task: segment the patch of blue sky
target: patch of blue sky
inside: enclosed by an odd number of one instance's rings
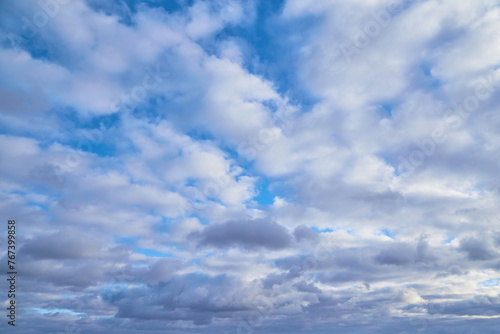
[[[125,0],[129,7],[133,12],[136,12],[138,7],[143,3],[146,3],[148,7],[155,8],[161,8],[170,13],[184,10],[188,7],[192,6],[196,0],[181,0],[183,1],[175,0]]]
[[[101,289],[104,290],[108,290],[110,291],[115,290],[120,290],[128,287],[129,285],[128,283],[124,282],[120,282],[116,283],[109,283],[105,285],[106,286]]]
[[[311,229],[316,232],[319,233],[329,233],[334,232],[334,230],[330,228],[325,228],[321,229],[315,226],[312,226]]]
[[[395,168],[396,168],[395,161],[395,159],[394,154],[390,153],[380,153],[376,155],[383,160],[386,164],[391,166]]]
[[[17,195],[21,197],[24,197],[28,194],[24,191],[18,190],[13,190],[9,192],[12,195]]]
[[[77,312],[73,310],[69,309],[61,308],[30,308],[37,313],[48,316],[57,314],[76,315],[83,315],[84,313]]]
[[[173,221],[173,219],[166,217],[161,213],[158,210],[154,209],[149,209],[151,210],[147,210],[147,214],[153,216],[154,216],[160,219],[162,223],[169,223]]]
[[[82,152],[89,154],[95,154],[100,157],[110,157],[115,156],[116,152],[116,146],[108,142],[94,142],[90,139],[83,135],[75,135],[75,137],[70,138],[68,141],[60,143],[66,146],[68,146],[77,151]]]
[[[494,287],[498,287],[500,284],[500,279],[498,278],[492,278],[478,283],[478,286],[485,287],[493,288]]]
[[[179,110],[168,106],[168,98],[163,95],[150,91],[146,91],[146,95],[144,99],[135,101],[132,98],[129,103],[125,103],[121,106],[126,110],[130,110],[131,114],[135,117],[142,120],[146,120],[152,123],[157,123],[161,120],[165,119],[169,119],[169,116],[179,116]],[[130,95],[133,88],[125,94]],[[140,86],[140,80],[136,84]]]
[[[159,251],[153,249],[141,248],[134,248],[133,250],[137,253],[145,255],[149,257],[156,257],[169,258],[174,256],[170,253],[167,253]]]
[[[171,230],[171,225],[167,223],[163,222],[157,222],[153,224],[153,230],[157,233],[164,234],[168,234]]]
[[[46,148],[56,142],[80,151],[93,153],[99,156],[113,156],[116,152],[114,141],[105,137],[110,134],[107,132],[110,128],[119,124],[120,118],[118,114],[102,116],[97,116],[89,118],[82,118],[76,110],[67,108],[56,111],[59,117],[59,126],[66,130],[63,132],[59,132],[59,137],[47,138],[40,143],[41,148]]]
[[[123,237],[115,236],[114,240],[116,244],[122,245],[131,246],[135,245],[140,238],[138,237]]]
[[[389,152],[384,152],[382,153],[378,153],[377,156],[378,157],[384,161],[387,165],[392,167],[393,169],[393,173],[396,177],[400,175],[399,168],[398,168],[401,163],[400,159],[400,155],[399,153]]]
[[[286,95],[289,99],[289,104],[300,105],[302,111],[307,111],[321,99],[308,89],[300,85],[301,81],[296,76],[296,72],[289,69],[296,67],[300,61],[298,53],[290,52],[289,43],[292,35],[303,40],[314,33],[315,19],[307,16],[294,20],[293,24],[285,24],[277,19],[286,1],[280,0],[273,1],[261,1],[257,3],[255,23],[251,25],[229,26],[222,30],[216,37],[218,41],[233,37],[244,39],[250,47],[248,61],[243,65],[249,72],[263,77],[272,82],[275,89],[282,95]],[[253,59],[259,59],[258,64]]]
[[[424,74],[423,75],[419,75],[416,77],[417,83],[431,90],[438,88],[442,86],[442,82],[437,78],[433,76],[432,71],[432,63],[431,63],[427,61],[423,61],[419,66],[420,73]]]
[[[118,126],[121,120],[121,115],[118,113],[115,113],[107,115],[94,116],[84,123],[82,123],[83,128],[95,129],[99,129],[103,128],[106,129],[114,126]]]
[[[26,203],[29,207],[38,209],[38,210],[46,212],[49,208],[49,205],[45,204],[43,204],[31,201],[29,201]]]
[[[374,104],[377,108],[377,110],[381,117],[392,119],[395,111],[401,103],[401,101],[397,99],[393,100],[380,100],[375,102]]]
[[[198,127],[196,128],[191,130],[186,133],[188,136],[197,141],[207,141],[214,142],[217,140],[208,130],[203,128]]]
[[[189,177],[185,179],[185,181],[184,186],[189,187],[195,187],[196,185],[197,180],[194,178]]]
[[[384,235],[392,239],[394,239],[394,237],[392,233],[387,229],[383,229],[380,231],[380,235]]]
[[[57,62],[58,60],[51,47],[47,45],[47,42],[40,37],[40,29],[35,27],[31,22],[30,28],[25,28],[28,26],[24,23],[20,22],[11,32],[9,38],[2,39],[2,46],[9,48],[21,49],[28,53],[33,59],[37,59],[43,61],[48,61]]]
[[[101,298],[105,301],[111,303],[113,303],[122,299],[126,297],[126,284],[111,284],[111,285],[102,289],[101,290]]]
[[[257,183],[256,191],[257,190],[258,191],[258,195],[252,199],[255,201],[259,204],[263,206],[268,206],[273,204],[275,195],[269,190],[269,185],[270,185],[269,181],[265,179],[261,179],[261,181]]]
[[[36,210],[47,212],[50,206],[50,205],[45,204],[34,201],[26,201],[26,205],[31,208],[34,209],[38,209]]]
[[[238,143],[238,145],[241,145],[241,151],[238,150],[238,146],[234,147],[222,146],[221,147],[227,155],[227,157],[236,161],[238,166],[246,171],[250,171],[253,167],[255,159],[245,156],[243,149],[246,149],[252,146],[248,142],[248,140],[246,140],[241,143]]]
[[[449,238],[445,240],[446,245],[447,244],[449,244],[456,238],[454,237],[449,237]]]
[[[392,107],[386,104],[382,104],[381,106],[382,110],[384,110],[386,114],[386,118],[392,118]]]
[[[119,22],[128,26],[134,26],[137,21],[132,19],[134,15],[138,12],[140,7],[146,5],[151,8],[161,8],[169,13],[185,10],[186,6],[191,6],[195,0],[186,0],[182,1],[170,0],[134,0],[112,1],[103,1],[89,0],[88,5],[96,11],[100,11],[113,16],[119,17]]]

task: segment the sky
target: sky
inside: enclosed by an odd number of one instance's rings
[[[500,332],[500,0],[74,0],[0,1],[0,195],[1,331],[8,333],[90,333],[103,334],[167,333],[278,334],[282,333],[491,334]],[[7,324],[7,219],[16,219],[17,308],[16,328]]]

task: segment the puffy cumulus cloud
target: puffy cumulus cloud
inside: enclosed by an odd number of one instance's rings
[[[498,22],[500,2],[496,0],[251,1],[43,0],[0,3],[0,212],[5,219],[16,219],[21,309],[17,313],[25,332],[150,333],[165,330],[174,333],[290,333],[476,333],[498,333],[500,249],[498,160],[500,139]],[[0,259],[5,264],[9,255],[3,248]]]

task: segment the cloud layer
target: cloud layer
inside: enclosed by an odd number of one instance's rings
[[[497,108],[500,101],[500,2],[496,0],[431,0],[315,1],[311,0],[157,1],[44,0],[0,3],[0,213],[4,220],[15,218],[18,225],[19,333],[258,333],[498,333],[500,312],[500,178],[500,116]],[[2,233],[1,262],[7,263],[6,228]],[[0,299],[4,310],[9,300]]]

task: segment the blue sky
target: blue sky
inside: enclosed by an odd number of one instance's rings
[[[500,227],[499,213],[500,101],[500,1],[496,0],[323,0],[168,0],[42,0],[0,2],[0,216],[17,221],[19,257],[18,333],[332,333],[452,333],[456,334],[499,333]],[[6,264],[6,247],[0,247],[0,258]],[[0,244],[5,245],[6,228]]]

